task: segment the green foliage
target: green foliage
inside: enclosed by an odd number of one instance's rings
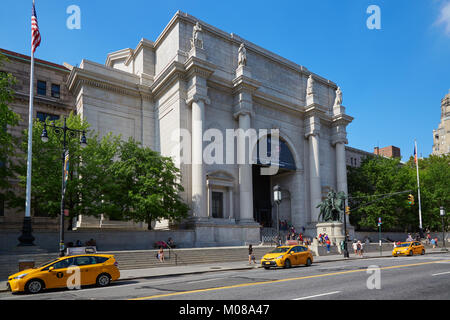
[[[147,222],[150,226],[150,221],[165,218],[175,220],[179,220],[187,217],[188,207],[181,199],[179,193],[184,190],[179,182],[181,177],[178,169],[170,158],[164,157],[148,148],[140,146],[141,145],[130,138],[128,141],[121,144],[119,149],[120,161],[115,161],[112,166],[111,170],[115,178],[119,191],[126,191],[122,196],[125,205],[123,213],[134,220]]]
[[[72,129],[87,131],[87,147],[80,148],[80,134],[67,138],[67,147],[70,155],[69,178],[65,195],[65,208],[69,209],[70,218],[79,214],[95,216],[102,214],[114,220],[128,220],[143,221],[149,223],[153,220],[167,219],[178,220],[187,217],[188,207],[181,199],[179,194],[183,189],[180,183],[180,173],[170,158],[163,157],[159,154],[131,139],[125,142],[110,134],[101,138],[94,132],[88,130],[89,125],[81,120],[81,116],[70,115],[67,119],[67,126]],[[33,127],[32,207],[39,212],[44,212],[50,216],[57,216],[60,212],[62,173],[62,134],[55,131],[47,120],[48,143],[42,142],[40,138],[44,124],[36,120]],[[22,146],[25,156],[16,168],[22,185],[25,189],[26,179],[26,163],[27,135],[25,131]],[[26,199],[20,196],[11,201],[12,206],[23,207]],[[53,123],[61,128],[64,123],[62,119]]]
[[[60,213],[61,193],[62,184],[63,134],[61,129],[58,133],[49,126],[53,123],[55,126],[64,127],[64,120],[60,119],[53,122],[47,121],[48,142],[42,142],[41,136],[44,124],[36,119],[33,124],[32,141],[32,175],[31,182],[32,189],[31,206],[34,210],[35,214],[56,216]],[[77,181],[77,176],[76,171],[79,166],[81,157],[80,136],[67,134],[66,137],[66,147],[69,152],[70,158],[69,165],[70,171],[66,194],[66,200],[67,208],[72,209],[74,203],[77,197],[74,192]],[[23,140],[21,146],[22,152],[18,164],[14,167],[19,177],[20,185],[25,190],[26,185],[27,163],[28,135],[28,130],[26,129],[23,135]],[[82,122],[81,118],[71,113],[65,122],[70,129],[87,130],[88,124]],[[24,194],[10,197],[9,206],[16,207],[24,208],[25,204]]]
[[[12,111],[8,105],[14,100],[14,94],[13,87],[15,83],[15,78],[9,73],[0,72],[0,191],[1,189],[0,196],[10,188],[9,180],[12,176],[11,166],[12,164],[11,157],[18,141],[12,136],[7,127],[12,127],[18,125],[20,119],[19,115]],[[4,56],[0,55],[0,67],[6,59]]]
[[[350,196],[350,206],[352,210],[349,221],[358,229],[369,230],[376,230],[378,217],[382,218],[383,223],[382,227],[384,231],[417,231],[419,224],[419,202],[415,163],[413,157],[405,164],[401,164],[399,160],[379,157],[365,159],[359,168],[348,168],[348,188]],[[439,206],[450,208],[450,192],[450,155],[440,157],[434,156],[419,161],[421,207],[423,227],[432,230],[439,230],[441,223],[439,215]],[[416,200],[413,206],[408,205],[408,193],[391,196],[383,199],[381,195],[395,193],[410,190]]]

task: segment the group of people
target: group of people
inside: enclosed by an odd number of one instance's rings
[[[292,231],[293,227],[294,226],[289,225],[289,224],[286,219],[285,221],[284,219],[284,221],[279,220],[279,229],[282,231]],[[295,228],[294,231],[295,233]]]
[[[329,237],[326,233],[320,233],[317,238],[318,241],[320,245],[325,245],[327,249],[327,253],[330,253],[331,243],[331,241]]]
[[[438,238],[436,237],[434,238],[433,239],[429,233],[427,235],[427,243],[432,245],[434,249],[435,248],[438,246]]]
[[[81,240],[77,240],[75,243],[75,245],[73,242],[69,242],[67,243],[67,247],[71,247],[69,248],[76,247],[81,247],[86,246],[84,247],[93,246],[97,246],[96,242],[92,237],[91,239],[85,242],[83,246],[83,244]]]
[[[352,248],[354,252],[355,255],[362,257],[364,252],[364,243],[359,240],[354,240],[352,244]]]

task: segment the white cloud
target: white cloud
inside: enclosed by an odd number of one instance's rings
[[[440,25],[444,25],[446,34],[450,36],[450,1],[446,1],[446,2],[441,8],[439,17],[437,21],[436,20],[436,24]]]

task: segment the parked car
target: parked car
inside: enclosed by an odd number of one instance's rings
[[[413,241],[411,242],[403,242],[399,244],[398,243],[394,249],[393,248],[392,254],[395,258],[396,257],[400,255],[405,255],[412,256],[415,254],[419,254],[424,255],[425,253],[425,248],[423,244],[417,241]]]
[[[261,260],[261,264],[265,269],[269,269],[271,267],[280,267],[289,268],[295,265],[303,265],[310,266],[313,262],[313,256],[311,252],[307,247],[300,245],[293,245],[289,246],[280,246],[263,256]]]
[[[120,276],[118,265],[113,255],[91,254],[75,255],[62,257],[47,263],[37,268],[23,270],[8,277],[8,288],[14,293],[19,292],[38,293],[45,289],[61,288],[68,287],[68,284],[75,274],[78,268],[80,278],[79,282],[80,286],[88,285],[107,286],[113,281],[117,280]]]

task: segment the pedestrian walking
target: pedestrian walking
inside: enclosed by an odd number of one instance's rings
[[[357,255],[361,256],[361,254],[362,244],[360,240],[358,240],[357,243]]]
[[[355,239],[352,245],[353,251],[354,249],[354,254],[357,255],[358,255],[357,248],[357,242]]]
[[[249,266],[253,260],[254,264],[256,264],[256,259],[253,251],[252,244],[250,244],[248,249],[249,253]]]
[[[328,238],[326,241],[327,254],[328,253],[330,253],[330,250],[331,242]]]

